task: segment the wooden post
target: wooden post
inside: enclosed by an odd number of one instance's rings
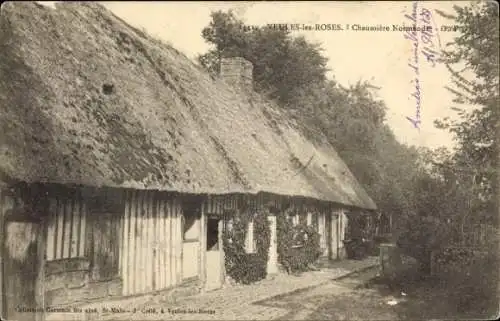
[[[183,243],[182,239],[181,222],[181,215],[180,211],[179,200],[176,198],[174,201],[174,218],[175,216],[174,223],[174,246],[176,250],[175,259],[176,272],[175,276],[176,284],[180,284],[182,280],[182,247]]]
[[[130,191],[130,225],[128,238],[129,240],[129,254],[127,255],[128,275],[129,282],[127,288],[127,294],[132,294],[136,293],[137,289],[138,280],[137,275],[137,254],[138,250],[137,231],[138,201],[138,193],[135,191]]]
[[[5,235],[4,224],[4,215],[3,204],[4,200],[3,195],[3,190],[1,184],[0,187],[0,241],[0,316],[1,316],[5,315],[4,310],[4,286],[3,277],[4,273],[3,271],[4,239]]]
[[[175,268],[174,262],[175,262],[174,249],[173,242],[174,238],[172,234],[173,232],[174,216],[173,205],[172,206],[173,199],[169,197],[166,203],[167,214],[166,215],[168,219],[166,227],[167,239],[167,247],[168,251],[167,255],[168,275],[167,274],[168,280],[168,286],[176,285],[175,278],[175,272],[174,268]]]
[[[199,274],[201,285],[202,290],[205,289],[206,279],[206,242],[207,238],[206,231],[207,219],[205,211],[205,202],[201,203],[200,226],[200,239],[199,244],[200,242],[199,259]]]
[[[340,259],[344,258],[342,255],[341,251],[343,248],[343,244],[342,244],[344,239],[342,235],[341,221],[342,220],[343,212],[343,211],[339,211],[338,217],[336,225],[338,238],[337,247],[337,258]]]
[[[41,312],[36,312],[36,321],[43,321],[45,318],[45,314],[44,310],[45,306],[45,264],[46,262],[45,249],[47,233],[47,216],[43,213],[44,217],[42,217],[39,226],[39,232],[37,236],[37,259],[39,266],[35,286],[35,290],[36,294],[35,301],[36,308],[41,308]]]
[[[225,282],[225,258],[223,242],[223,224],[224,222],[223,218],[218,221],[218,240],[220,251],[220,261],[221,283],[224,284]]]
[[[122,283],[123,281],[122,294],[127,296],[129,292],[129,262],[128,258],[129,254],[129,247],[130,239],[131,235],[129,231],[130,221],[130,209],[132,204],[130,204],[130,196],[131,194],[127,191],[125,191],[125,199],[124,197],[125,204],[125,208],[123,216],[123,220],[122,241],[122,246],[120,255],[122,263]]]
[[[270,242],[268,258],[267,267],[267,274],[274,274],[278,272],[277,251],[277,229],[276,216],[274,215],[269,215],[268,218],[267,218],[270,224],[271,233],[270,238]]]
[[[144,223],[146,227],[145,231],[146,233],[146,245],[145,249],[146,255],[145,265],[146,267],[144,271],[145,275],[145,292],[151,292],[153,289],[153,274],[154,266],[153,262],[154,254],[153,241],[154,243],[153,226],[153,199],[154,191],[147,191],[145,196],[146,208],[146,219]]]
[[[148,230],[147,221],[148,199],[148,191],[140,191],[140,201],[141,205],[140,210],[140,244],[140,260],[139,289],[141,293],[147,292],[147,268],[148,270],[147,261],[147,257],[149,256],[147,240],[147,236]]]

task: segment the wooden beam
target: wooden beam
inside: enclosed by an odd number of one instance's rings
[[[167,236],[166,227],[167,217],[166,212],[167,210],[165,205],[166,203],[163,194],[160,194],[159,203],[159,229],[160,251],[161,254],[159,263],[160,265],[160,270],[161,278],[160,287],[165,289],[168,285],[168,273],[169,268],[168,263],[168,255],[167,257],[168,249]]]
[[[130,251],[128,258],[129,271],[128,276],[129,279],[128,294],[133,294],[137,293],[138,283],[138,277],[137,279],[138,271],[137,256],[139,243],[137,239],[138,221],[137,223],[138,218],[139,204],[138,195],[137,191],[131,191],[130,200],[130,233],[128,237],[130,241],[129,245]]]
[[[174,222],[173,221],[174,216],[173,213],[174,213],[172,204],[173,200],[169,197],[166,201],[166,208],[167,214],[166,212],[167,222],[166,226],[167,240],[167,264],[168,268],[167,275],[167,286],[171,286],[175,284],[175,275],[174,254],[173,229]]]
[[[179,285],[182,281],[182,263],[183,255],[182,250],[183,246],[182,235],[181,215],[182,215],[179,199],[176,198],[174,202],[175,206],[174,205],[175,215],[175,242],[176,254],[175,258],[176,258],[175,262],[176,266],[176,281]]]
[[[221,284],[225,284],[225,259],[223,243],[223,226],[224,220],[222,217],[218,222],[218,237],[220,257],[220,264],[221,280]]]
[[[3,269],[4,245],[4,238],[6,234],[4,228],[4,211],[3,207],[4,199],[3,190],[0,186],[0,316],[1,316],[5,315],[4,306],[4,295],[5,297],[4,288],[4,284],[3,277],[4,273]]]
[[[152,276],[153,272],[153,231],[152,227],[153,211],[153,197],[152,199],[153,191],[147,191],[145,199],[146,205],[146,218],[145,222],[146,230],[146,245],[145,249],[146,254],[145,263],[146,268],[145,269],[145,292],[149,292],[153,290],[152,286],[153,280]]]
[[[148,250],[147,238],[148,230],[147,222],[148,202],[148,196],[147,191],[140,191],[141,199],[141,213],[140,217],[141,219],[140,223],[141,229],[141,236],[140,234],[141,241],[140,254],[141,260],[140,264],[141,268],[139,276],[140,280],[140,292],[143,293],[147,291],[147,285],[148,275],[147,271],[148,267],[147,265],[149,253]]]
[[[35,284],[35,304],[37,308],[42,308],[41,312],[36,312],[36,321],[43,321],[45,318],[45,314],[43,310],[45,307],[45,266],[46,260],[45,249],[47,233],[47,217],[45,214],[41,219],[39,226],[39,232],[37,236],[37,261],[39,265],[38,270],[37,276]]]
[[[200,220],[200,239],[199,244],[200,242],[199,261],[199,275],[201,283],[202,289],[206,288],[205,287],[206,281],[206,244],[207,238],[206,231],[207,219],[205,209],[205,203],[202,203],[201,209]]]
[[[123,281],[122,294],[126,296],[129,292],[129,262],[128,258],[130,253],[129,252],[129,246],[131,234],[129,230],[130,224],[130,211],[131,207],[130,200],[131,193],[128,191],[126,191],[124,201],[125,199],[125,208],[123,216],[123,221],[124,221],[122,233],[122,247],[120,255],[121,255],[122,267],[122,283]]]
[[[154,231],[153,246],[154,244],[154,264],[153,275],[154,285],[153,290],[157,290],[162,288],[162,273],[161,269],[162,249],[162,245],[160,229],[160,223],[162,222],[161,213],[161,203],[155,191],[155,196],[153,197],[154,207],[155,208],[154,213],[153,225]]]

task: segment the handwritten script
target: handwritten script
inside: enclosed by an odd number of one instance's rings
[[[411,14],[405,13],[404,18],[411,21],[412,27],[405,31],[404,38],[412,43],[413,48],[411,57],[409,58],[408,65],[411,69],[414,75],[412,82],[414,85],[413,91],[410,95],[415,101],[416,110],[415,111],[415,116],[411,117],[406,117],[416,129],[420,129],[421,119],[421,108],[422,96],[420,76],[420,56],[422,55],[425,60],[425,63],[429,63],[433,67],[435,66],[439,53],[436,51],[437,47],[435,43],[436,30],[431,11],[425,8],[419,8],[418,1],[412,2],[412,9]]]

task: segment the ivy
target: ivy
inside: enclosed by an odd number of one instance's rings
[[[246,207],[247,208],[226,212],[226,216],[232,221],[232,227],[224,230],[223,237],[223,243],[225,251],[225,266],[227,274],[238,283],[249,284],[264,279],[267,275],[267,265],[270,242],[270,235],[271,231],[268,219],[269,211],[263,207],[256,210]],[[254,234],[256,241],[256,253],[246,253],[245,245],[245,241],[248,225],[253,219]]]
[[[312,263],[313,263],[321,256],[320,241],[320,236],[315,227],[313,226],[308,226],[304,223],[301,223],[294,227],[292,223],[289,219],[290,214],[293,214],[294,209],[289,209],[282,214],[277,217],[278,258],[279,263],[283,266],[288,273],[307,271]]]

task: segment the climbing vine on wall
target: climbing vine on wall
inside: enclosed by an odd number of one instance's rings
[[[285,269],[289,273],[299,272],[308,270],[311,264],[315,262],[321,255],[320,242],[320,236],[315,226],[309,226],[304,223],[300,223],[294,227],[289,218],[297,213],[297,209],[290,207],[281,214],[277,216],[278,259],[278,261]]]
[[[226,212],[226,216],[231,222],[230,226],[224,229],[223,237],[223,241],[225,252],[225,266],[227,274],[238,283],[249,284],[265,278],[267,274],[267,265],[270,242],[270,225],[268,220],[269,210],[264,207],[256,209],[247,206],[238,210],[233,210]],[[245,243],[246,235],[248,231],[248,224],[253,220],[254,235],[256,242],[256,248],[254,253],[247,253]]]

